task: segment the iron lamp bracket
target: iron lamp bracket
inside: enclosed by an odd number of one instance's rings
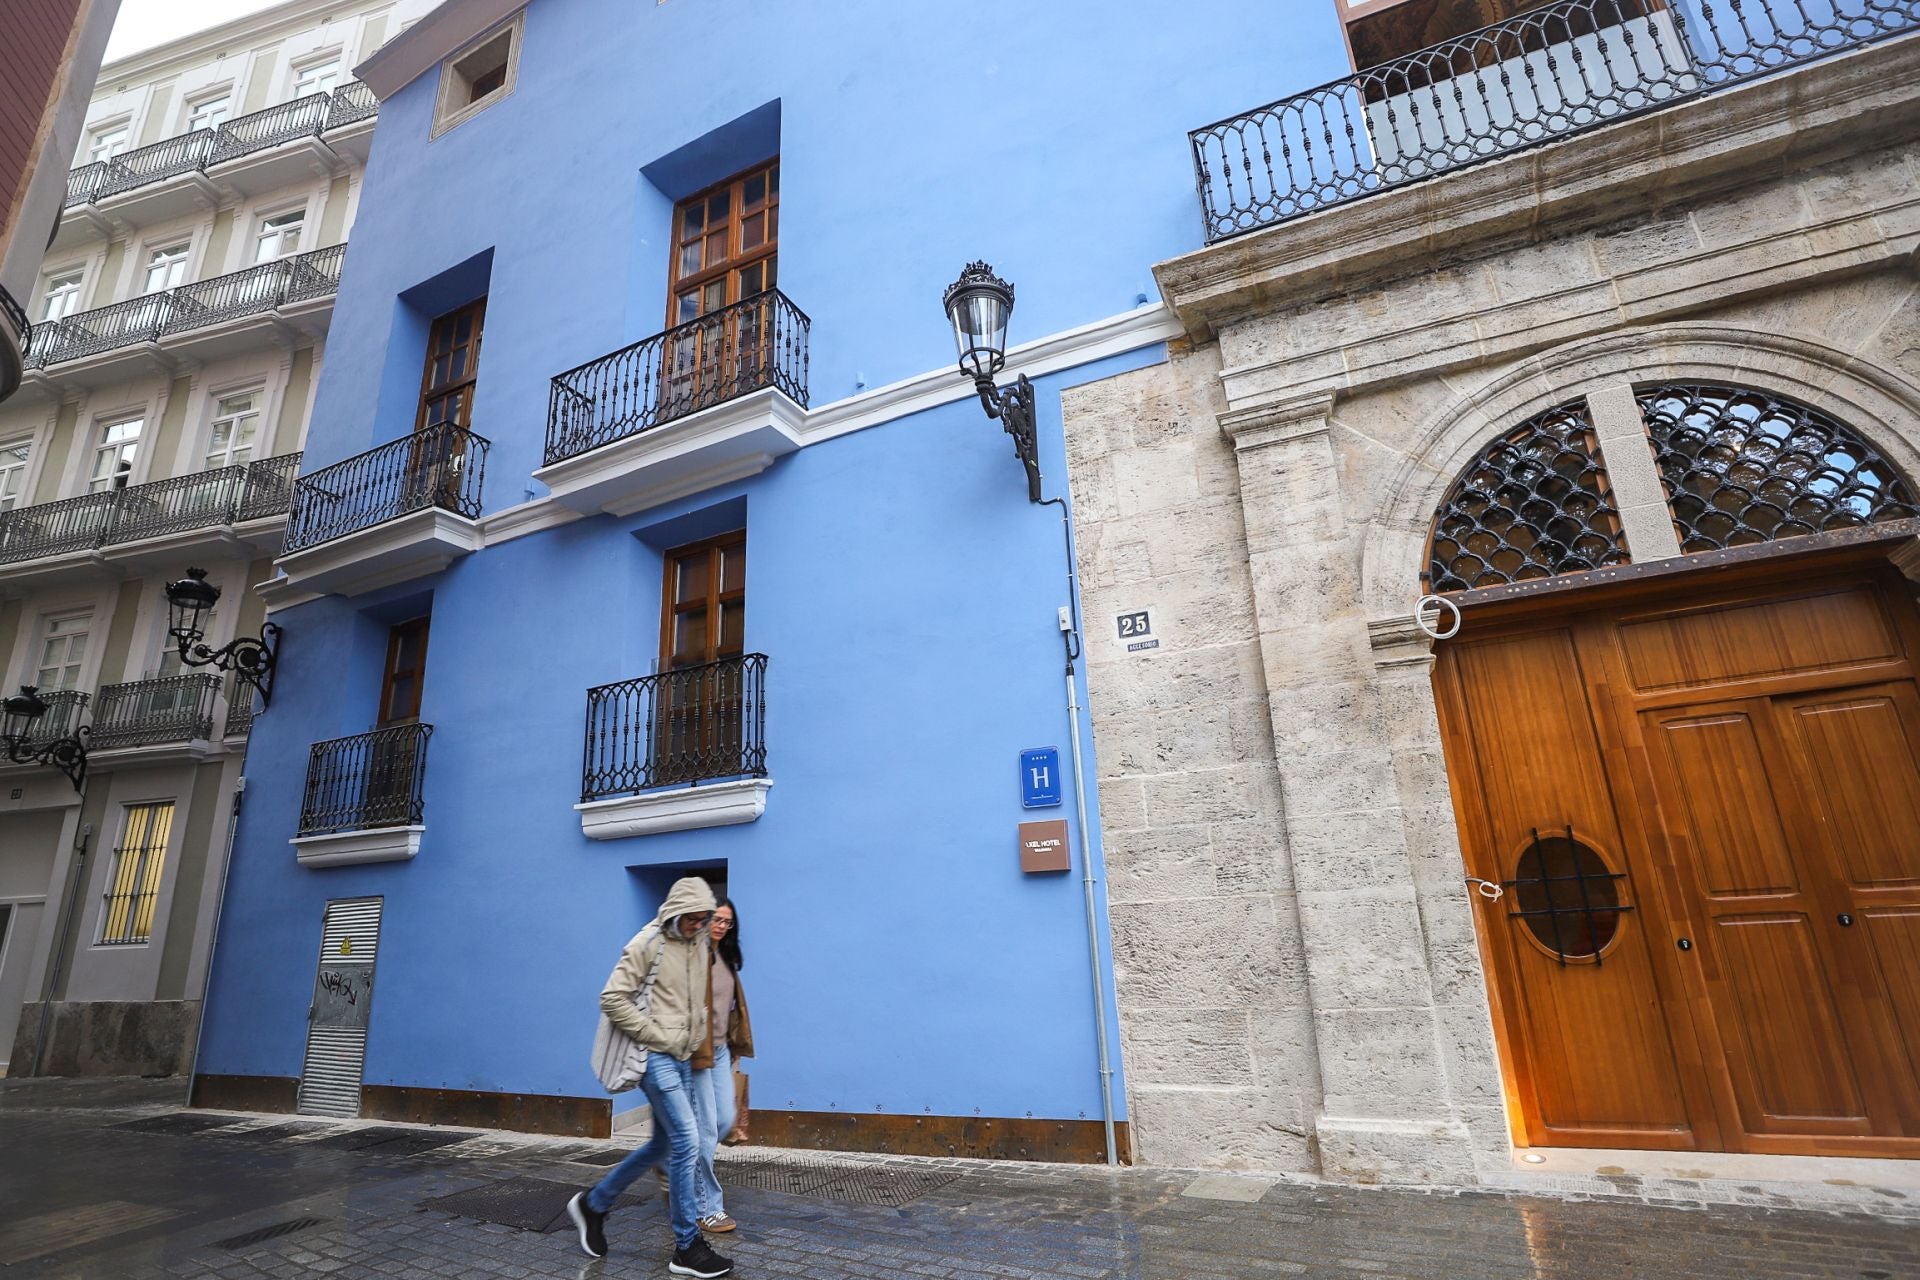
[[[1000,421],[1007,434],[1012,437],[1016,457],[1026,471],[1029,502],[1041,504],[1041,475],[1037,452],[1037,430],[1034,387],[1026,374],[1021,373],[1011,386],[997,388],[990,377],[977,376],[974,381],[988,418]]]

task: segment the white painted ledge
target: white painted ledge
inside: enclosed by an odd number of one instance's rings
[[[413,512],[283,556],[275,562],[284,576],[273,580],[270,589],[264,590],[270,611],[285,605],[274,596],[303,591],[354,596],[438,572],[459,557],[479,549],[483,540],[476,520],[435,507]]]
[[[594,840],[609,840],[708,827],[739,824],[757,820],[763,813],[772,779],[754,778],[649,792],[640,795],[588,802],[573,806],[581,818],[583,834]]]
[[[418,852],[424,831],[422,824],[294,838],[290,840],[300,865],[315,868],[370,863],[411,860]]]
[[[762,472],[780,457],[798,451],[806,412],[779,390],[765,389],[695,412],[535,470],[532,477],[549,488],[553,502],[574,512],[625,515]]]

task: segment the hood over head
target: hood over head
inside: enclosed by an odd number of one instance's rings
[[[716,900],[708,883],[699,877],[689,876],[676,881],[671,887],[654,921],[668,938],[677,937],[677,931],[671,926],[676,917],[687,914],[710,913],[716,909]]]

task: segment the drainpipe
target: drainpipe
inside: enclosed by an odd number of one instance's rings
[[[79,898],[83,894],[86,881],[84,867],[88,844],[93,834],[92,824],[82,824],[74,849],[75,853],[75,871],[68,888],[67,900],[63,905],[62,919],[43,990],[43,995],[34,1055],[29,1074],[38,1078],[44,1062],[50,1026],[52,1003],[59,981]],[[80,797],[80,813],[85,811],[85,792],[83,787]]]
[[[188,1069],[189,1083],[188,1106],[192,1105],[193,1088],[203,1041],[207,1003],[234,846],[246,780],[243,772],[237,779],[231,804],[220,890],[216,900],[216,910],[209,938],[199,1011],[196,1020],[196,1032],[192,1056]],[[246,765],[244,749],[241,758],[241,769]]]
[[[1100,962],[1098,914],[1092,860],[1092,839],[1087,810],[1087,787],[1081,747],[1080,708],[1077,695],[1076,662],[1081,655],[1077,608],[1077,571],[1069,509],[1065,499],[1056,497],[1040,504],[1060,506],[1066,555],[1069,603],[1059,611],[1059,623],[1065,651],[1065,675],[1070,731],[1070,744],[1080,838],[1085,919],[1094,1001],[1096,1037],[1107,1165],[1118,1165],[1110,1048],[1108,1039],[1104,976]]]

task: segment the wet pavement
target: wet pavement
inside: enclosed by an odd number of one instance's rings
[[[1506,1194],[1368,1190],[1175,1172],[853,1157],[744,1148],[724,1153],[722,1175],[739,1232],[713,1241],[745,1277],[1068,1278],[1145,1277],[1216,1280],[1286,1277],[1540,1278],[1544,1280],[1800,1277],[1920,1280],[1920,1221],[1730,1205],[1686,1209],[1626,1200],[1581,1202]],[[595,1181],[622,1146],[499,1133],[183,1111],[178,1084],[0,1081],[0,1275],[148,1280],[177,1277],[579,1277],[665,1276],[669,1237],[658,1198],[636,1196],[609,1219],[610,1257],[596,1262],[581,1255],[561,1215],[568,1194]]]

